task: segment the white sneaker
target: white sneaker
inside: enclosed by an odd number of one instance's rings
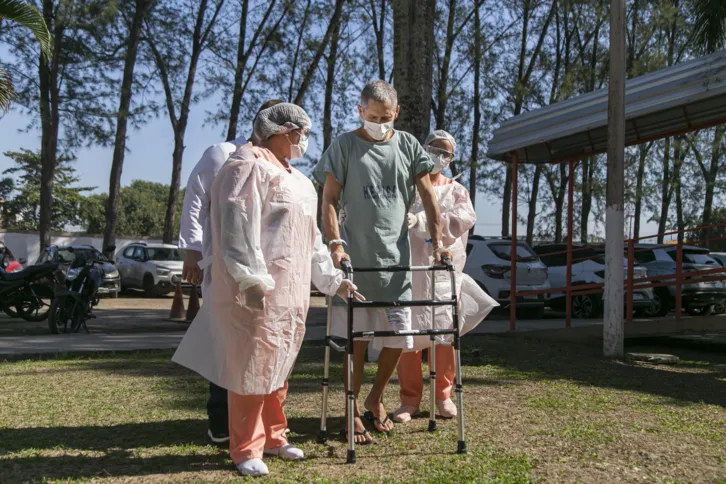
[[[292,446],[291,444],[286,444],[280,447],[271,449],[265,448],[264,450],[264,454],[278,456],[285,460],[292,461],[300,460],[304,459],[304,453],[302,450]]]
[[[237,465],[236,467],[242,476],[249,476],[253,477],[265,475],[269,475],[269,470],[265,463],[260,459],[251,459]]]
[[[418,415],[420,412],[419,408],[409,405],[402,405],[399,409],[395,411],[392,418],[394,422],[401,423],[406,423],[411,421],[413,417]]]
[[[459,414],[457,408],[454,404],[450,398],[449,399],[438,401],[438,412],[441,417],[445,419],[450,419],[455,417]]]

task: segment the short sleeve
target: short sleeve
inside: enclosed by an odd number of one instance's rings
[[[407,139],[411,146],[411,151],[413,155],[413,173],[417,176],[423,173],[430,173],[433,169],[434,165],[428,153],[423,148],[417,139],[413,135],[407,134]]]
[[[316,182],[320,185],[324,185],[328,172],[344,187],[347,173],[347,160],[339,137],[335,139],[324,153],[313,171],[313,176]]]

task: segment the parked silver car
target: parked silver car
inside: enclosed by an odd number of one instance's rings
[[[174,245],[135,243],[126,247],[118,258],[117,265],[121,274],[122,289],[140,289],[144,291],[146,297],[150,298],[168,294],[174,291],[177,282],[182,282],[183,261],[184,257],[183,252]]]
[[[467,246],[467,260],[464,272],[474,279],[489,295],[500,303],[503,308],[510,306],[511,282],[511,239],[489,238],[475,235],[470,237]],[[550,288],[547,268],[525,242],[517,242],[517,292],[545,290]],[[549,298],[548,293],[523,296],[517,298],[517,308],[530,317],[541,318],[544,312],[545,305]]]
[[[723,305],[726,300],[726,288],[721,281],[702,281],[697,275],[687,277],[688,283],[682,286],[682,305],[690,315],[708,315],[712,313],[715,305]],[[649,276],[663,276],[676,274],[676,266],[677,246],[665,247],[654,244],[637,244],[635,248],[635,260],[647,269]],[[691,246],[683,246],[683,253],[682,268],[683,272],[696,272],[720,267],[719,263],[709,255],[708,249]],[[673,307],[675,301],[676,289],[674,285],[655,289],[653,308],[648,312],[653,316],[666,316]],[[719,274],[709,274],[713,277]],[[673,281],[675,277],[666,281]]]
[[[602,284],[605,280],[605,263],[602,252],[598,248],[580,244],[573,244],[572,282],[573,286],[591,284]],[[567,284],[567,245],[562,243],[537,245],[534,249],[549,270],[549,278],[552,288],[564,288]],[[576,318],[594,318],[602,316],[603,306],[603,291],[597,294],[577,295],[572,296],[572,315]],[[653,289],[639,289],[633,292],[633,306],[637,315],[643,315],[651,307],[653,296]],[[562,311],[566,310],[566,296],[565,292],[552,293],[550,305],[553,309]],[[634,265],[634,279],[647,277],[647,269],[638,265]],[[625,257],[624,265],[626,276],[628,265]]]

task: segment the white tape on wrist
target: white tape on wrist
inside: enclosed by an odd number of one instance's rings
[[[330,249],[333,244],[340,245],[347,245],[345,241],[342,239],[334,239],[329,242],[328,246]]]

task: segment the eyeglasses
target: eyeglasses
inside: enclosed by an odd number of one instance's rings
[[[444,157],[447,161],[452,161],[454,157],[454,153],[448,151],[440,148],[432,147],[428,147],[427,151],[432,155],[440,155]]]

